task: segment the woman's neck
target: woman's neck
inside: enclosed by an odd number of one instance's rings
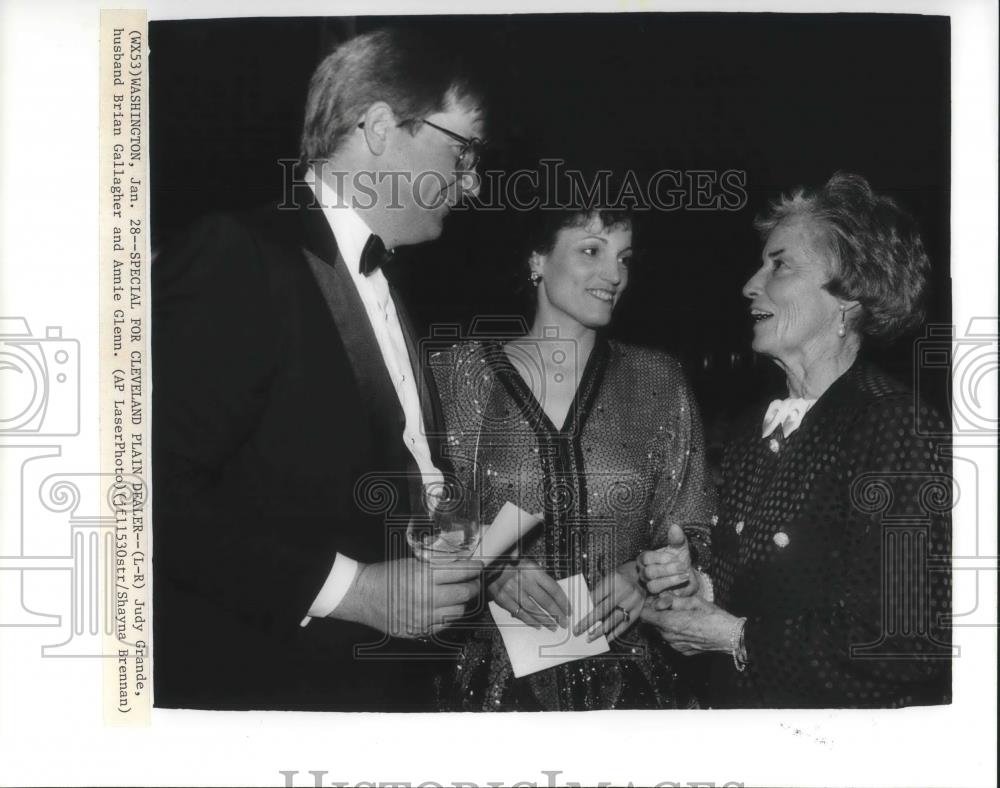
[[[594,329],[588,328],[575,321],[570,322],[554,320],[541,315],[537,315],[524,341],[544,342],[544,347],[563,350],[563,359],[574,361],[577,383],[596,343],[597,333]],[[545,368],[561,368],[566,366],[553,358],[553,353],[543,352],[540,357]]]
[[[809,358],[807,352],[795,357],[775,358],[776,362],[785,372],[789,395],[796,398],[817,399],[842,375],[851,367],[858,355],[859,342],[850,336],[836,352]]]

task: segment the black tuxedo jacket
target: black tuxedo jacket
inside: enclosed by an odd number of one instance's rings
[[[435,660],[408,641],[387,640],[368,627],[321,618],[299,627],[339,552],[366,563],[387,559],[386,506],[358,500],[357,482],[376,474],[385,478],[397,511],[408,506],[406,474],[420,476],[401,439],[404,416],[360,300],[321,210],[304,207],[206,219],[153,263],[154,704],[165,707],[414,710],[428,709]],[[413,356],[427,423],[433,423],[433,393]],[[400,316],[412,355],[416,349],[404,315]],[[385,641],[363,656],[356,648]]]

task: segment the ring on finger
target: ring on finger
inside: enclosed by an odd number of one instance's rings
[[[516,608],[512,613],[513,618],[514,617],[518,617],[522,609],[522,607],[519,603]]]
[[[613,609],[620,611],[624,616],[626,623],[629,623],[631,619],[631,615],[625,608],[620,605],[616,605]]]

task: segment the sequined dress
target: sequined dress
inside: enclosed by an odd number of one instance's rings
[[[602,576],[647,549],[664,545],[670,524],[682,524],[698,556],[707,556],[715,497],[706,469],[701,427],[693,400],[679,363],[661,353],[599,338],[584,368],[575,399],[561,430],[552,424],[499,342],[467,341],[431,358],[447,431],[445,452],[459,477],[480,487],[483,522],[490,522],[507,500],[532,513],[543,512],[545,521],[522,540],[519,554],[531,557],[556,579],[583,573],[591,590]],[[605,655],[582,659],[516,679],[499,633],[487,611],[481,611],[473,624],[462,629],[455,669],[442,688],[442,708],[453,710],[569,710],[689,707],[695,702],[691,693],[677,677],[671,662],[677,658],[645,624],[634,625]],[[538,353],[548,352],[541,340]]]
[[[950,534],[951,474],[946,445],[951,432],[933,410],[916,401],[912,392],[863,361],[858,361],[825,392],[786,439],[780,429],[768,438],[761,438],[762,407],[752,413],[725,452],[721,517],[713,533],[715,601],[734,615],[747,617],[745,636],[750,666],[738,673],[729,655],[712,655],[710,705],[750,707],[883,707],[943,703],[950,699]]]

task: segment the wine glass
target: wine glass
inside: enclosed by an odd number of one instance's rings
[[[416,557],[422,561],[444,563],[470,557],[480,542],[480,504],[478,492],[453,480],[443,480],[423,484],[417,510],[411,518],[406,533],[407,541]]]

